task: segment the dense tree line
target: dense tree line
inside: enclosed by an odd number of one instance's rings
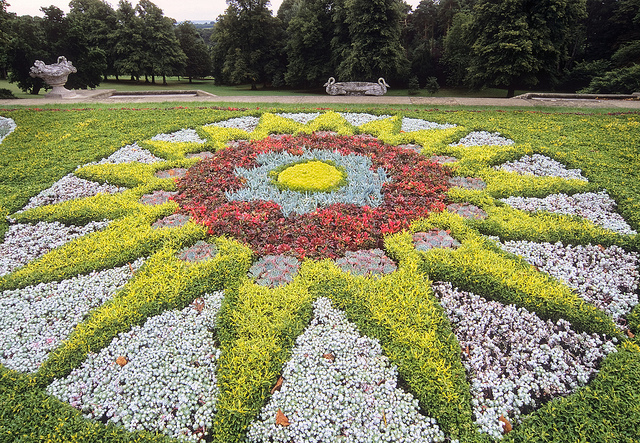
[[[6,42],[0,49],[0,69],[23,90],[37,94],[44,86],[42,79],[29,77],[30,68],[36,59],[53,64],[59,55],[64,55],[79,68],[77,73],[70,76],[66,86],[73,88],[94,88],[107,76],[130,76],[131,80],[143,77],[154,84],[157,76],[161,77],[166,85],[166,76],[183,75],[190,78],[210,75],[212,70],[210,49],[204,41],[193,24],[186,22],[177,25],[174,19],[164,16],[163,11],[149,0],[140,0],[135,8],[128,0],[120,0],[117,9],[113,9],[110,4],[102,0],[70,0],[70,13],[65,16],[62,10],[54,6],[42,8],[45,17],[17,16],[6,12],[7,0],[0,0],[0,39]]]
[[[71,0],[69,15],[54,6],[43,8],[44,17],[16,16],[6,12],[6,0],[0,1],[0,75],[7,75],[22,88],[37,93],[43,86],[40,80],[27,77],[35,58],[50,63],[63,54],[81,69],[69,79],[72,87],[94,87],[106,76],[123,76],[155,82],[155,76],[182,75],[190,79],[213,75],[218,83],[301,88],[318,88],[332,75],[341,81],[386,79],[393,85],[437,89],[438,84],[470,88],[493,87],[504,88],[510,96],[518,88],[573,91],[610,92],[640,91],[640,0],[422,0],[415,10],[401,0],[284,0],[276,15],[271,14],[268,0],[227,0],[227,9],[211,27],[197,27],[189,22],[177,24],[149,0],[140,0],[135,8],[128,0],[120,0],[116,10],[103,0]]]

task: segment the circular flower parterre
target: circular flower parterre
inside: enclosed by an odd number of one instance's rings
[[[130,431],[159,432],[182,441],[354,441],[453,442],[498,440],[513,429],[516,433],[529,413],[552,417],[544,405],[550,400],[568,396],[592,381],[607,355],[638,346],[625,341],[628,315],[638,303],[638,255],[625,245],[633,231],[614,211],[614,203],[581,174],[496,133],[474,132],[412,118],[329,112],[232,118],[193,130],[182,130],[126,146],[106,159],[84,166],[32,199],[8,232],[0,251],[15,258],[0,260],[4,288],[1,301],[8,315],[0,323],[1,339],[0,363],[18,373],[32,373],[47,394],[71,404],[92,422],[114,423]],[[279,172],[314,162],[323,163],[345,180],[307,189],[304,178],[289,190],[275,185]],[[78,227],[61,225],[78,207],[91,209],[95,220]],[[142,441],[157,441],[157,435],[135,434]],[[52,251],[46,245],[53,237],[60,246]]]
[[[444,209],[449,172],[413,151],[388,145],[368,136],[345,137],[308,135],[285,136],[240,143],[232,148],[221,150],[212,158],[197,164],[178,183],[178,194],[175,199],[184,211],[217,235],[226,234],[250,245],[259,255],[278,254],[288,252],[299,257],[332,258],[343,256],[345,252],[382,246],[383,235],[397,232],[408,227],[413,220]],[[277,168],[312,159],[329,160],[346,170],[346,184],[332,192],[309,192],[281,190],[271,182],[270,172]]]

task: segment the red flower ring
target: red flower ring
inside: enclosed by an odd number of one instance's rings
[[[383,235],[406,229],[413,220],[444,209],[449,171],[411,150],[387,145],[369,136],[303,136],[270,137],[257,141],[237,143],[216,153],[214,157],[200,162],[188,170],[187,175],[178,181],[178,193],[174,198],[181,206],[180,212],[190,215],[199,223],[205,224],[212,235],[228,235],[248,244],[260,255],[288,253],[299,258],[335,258],[343,256],[346,251],[382,247]],[[376,207],[347,204],[332,204],[309,213],[284,217],[278,204],[270,201],[228,201],[224,192],[233,192],[243,187],[243,180],[234,173],[237,167],[248,169],[257,167],[256,155],[271,152],[298,155],[314,149],[336,151],[343,155],[354,154],[370,157],[373,171],[383,167],[391,180],[382,187],[383,203]]]

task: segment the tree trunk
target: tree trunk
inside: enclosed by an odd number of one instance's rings
[[[162,75],[163,79],[163,86],[167,86],[166,75],[164,74]]]
[[[257,90],[257,86],[255,82],[252,82],[251,85],[251,90]]]
[[[192,78],[193,77],[189,76],[189,81],[190,85],[192,82]]]
[[[155,81],[155,74],[152,74],[152,84],[153,84],[157,83]]]
[[[514,97],[515,93],[515,86],[511,85],[508,87],[507,94],[507,98],[511,98]]]

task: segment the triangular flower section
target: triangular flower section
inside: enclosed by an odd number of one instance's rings
[[[298,337],[290,360],[284,367],[282,384],[274,393],[256,421],[249,426],[248,440],[253,442],[328,441],[362,442],[383,441],[408,442],[444,442],[444,435],[434,419],[421,415],[418,411],[418,402],[410,395],[397,387],[397,370],[383,354],[379,341],[360,335],[356,326],[349,322],[341,311],[332,308],[330,300],[320,297],[314,304],[314,317],[305,332]]]
[[[520,256],[540,270],[563,282],[572,289],[583,299],[610,315],[623,330],[627,325],[626,317],[639,302],[637,291],[640,278],[638,269],[639,261],[638,253],[625,251],[624,249],[614,245],[606,248],[600,245],[564,245],[560,242],[553,243],[540,243],[524,241],[507,241],[498,245],[504,250]]]
[[[462,359],[470,380],[473,410],[479,430],[499,439],[506,430],[507,423],[518,423],[523,415],[535,409],[542,403],[558,396],[568,395],[587,383],[596,374],[601,360],[610,353],[616,351],[615,340],[608,340],[599,334],[576,333],[566,320],[545,321],[526,309],[487,300],[477,295],[454,289],[450,283],[434,283],[433,288],[452,324],[454,332],[462,348]]]
[[[217,362],[220,352],[215,346],[213,330],[224,293],[220,291],[204,296],[182,310],[168,311],[148,319],[144,325],[134,327],[128,332],[119,334],[108,346],[96,354],[90,354],[81,366],[62,379],[56,379],[47,388],[47,393],[69,403],[83,412],[86,417],[118,424],[131,431],[144,430],[161,432],[184,441],[199,441],[206,438],[212,423],[218,391],[216,373]]]
[[[17,371],[34,373],[56,348],[67,339],[75,327],[82,322],[90,311],[100,306],[113,297],[117,291],[129,281],[135,271],[141,267],[145,260],[139,259],[132,264],[76,277],[58,282],[44,283],[19,289],[0,292],[0,333],[0,364]]]

